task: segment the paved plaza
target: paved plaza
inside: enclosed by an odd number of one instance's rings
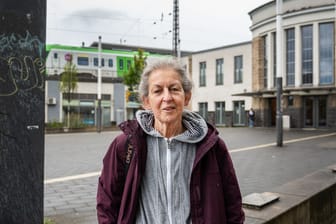
[[[302,177],[315,171],[331,165],[336,164],[336,131],[329,130],[301,129],[283,130],[283,147],[277,147],[275,143],[277,134],[275,128],[244,128],[219,128],[220,135],[226,143],[230,151],[235,167],[243,196],[256,192],[261,193],[272,189],[278,186]],[[96,133],[52,134],[45,135],[45,180],[44,215],[59,224],[92,224],[97,223],[96,219],[95,202],[98,178],[102,163],[102,159],[110,143],[119,132],[115,131]]]

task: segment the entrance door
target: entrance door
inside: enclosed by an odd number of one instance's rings
[[[234,109],[233,121],[233,125],[236,126],[242,126],[246,125],[246,116],[245,105],[244,101],[233,101],[234,105],[233,109]]]
[[[311,127],[315,128],[322,127],[326,126],[327,97],[325,96],[310,96],[308,97],[304,97],[304,127]]]
[[[270,118],[271,126],[276,126],[276,113],[277,107],[276,102],[276,98],[271,98],[270,101]]]

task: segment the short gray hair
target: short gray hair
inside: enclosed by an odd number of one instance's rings
[[[161,69],[167,69],[167,68],[175,70],[180,76],[184,92],[188,93],[192,91],[192,82],[189,78],[185,69],[181,63],[178,60],[169,58],[164,58],[166,59],[160,59],[153,61],[146,66],[141,76],[141,80],[139,86],[139,97],[142,101],[143,97],[147,97],[149,93],[149,84],[148,82],[150,74],[155,71]]]

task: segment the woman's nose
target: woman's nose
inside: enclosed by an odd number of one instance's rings
[[[169,90],[164,90],[163,95],[163,101],[168,101],[172,99],[172,98],[171,94]]]

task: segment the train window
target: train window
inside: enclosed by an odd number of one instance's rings
[[[113,67],[113,59],[108,59],[108,67]]]
[[[94,66],[98,66],[98,58],[95,57],[94,60]],[[103,68],[104,64],[104,58],[102,58],[101,61],[101,65]]]
[[[131,66],[131,61],[129,60],[127,60],[127,70],[129,70]]]
[[[77,64],[83,66],[88,66],[89,64],[89,58],[87,57],[78,57],[77,60]]]
[[[122,59],[119,59],[119,70],[124,70],[124,64]]]

